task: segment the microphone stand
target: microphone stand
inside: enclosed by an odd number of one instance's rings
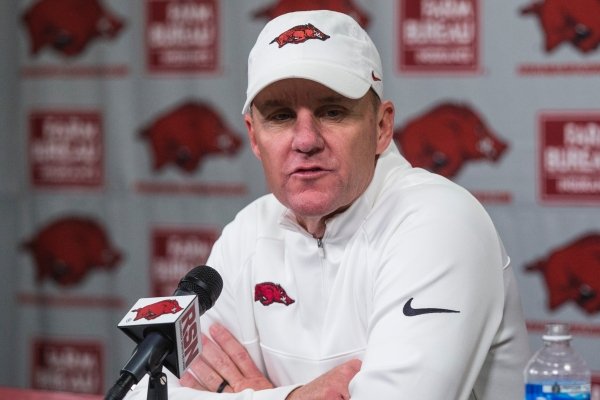
[[[170,352],[172,344],[169,340],[157,332],[149,332],[141,343],[136,348],[128,363],[121,371],[121,375],[115,384],[109,391],[104,400],[122,400],[126,395],[134,384],[138,383],[146,373],[150,373],[149,383],[147,397],[148,400],[168,400],[167,383],[167,377],[162,371],[163,361]]]
[[[158,368],[150,374],[149,383],[147,394],[147,400],[168,400],[167,379],[166,373],[162,372],[162,368]]]
[[[167,380],[167,376],[162,372],[162,368],[157,368],[150,374],[147,395],[147,400],[168,400]],[[122,400],[126,395],[135,381],[134,376],[126,372],[124,372],[105,398],[105,400]]]

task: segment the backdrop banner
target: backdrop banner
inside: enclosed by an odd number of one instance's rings
[[[0,313],[2,320],[0,358],[11,361],[11,368],[0,368],[0,384],[24,388],[101,395],[112,385],[135,345],[115,326],[137,298],[170,295],[186,271],[204,263],[222,229],[244,205],[267,192],[260,165],[251,152],[241,113],[245,96],[247,55],[265,22],[281,14],[301,8],[329,8],[352,15],[370,34],[380,50],[383,63],[385,96],[397,105],[394,139],[409,162],[448,177],[472,192],[490,213],[503,239],[517,275],[533,350],[539,348],[545,323],[555,321],[571,323],[574,346],[588,361],[600,386],[600,76],[600,2],[596,0],[330,0],[6,0],[0,2],[0,61],[0,250],[2,268]]]

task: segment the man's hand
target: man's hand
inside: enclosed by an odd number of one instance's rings
[[[348,386],[350,381],[360,369],[361,365],[361,360],[354,359],[346,362],[336,367],[307,384],[296,389],[287,396],[286,400],[301,400],[305,399],[310,400],[316,399],[329,400],[350,399]]]
[[[214,342],[202,334],[203,349],[201,355],[196,358],[180,380],[181,385],[201,390],[216,392],[225,380],[227,384],[222,392],[239,392],[248,388],[259,390],[273,388],[272,384],[261,372],[256,366],[246,350],[226,328],[219,324],[214,324],[209,329]]]

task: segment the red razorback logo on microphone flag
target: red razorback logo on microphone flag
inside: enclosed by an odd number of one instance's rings
[[[288,296],[285,290],[278,284],[271,282],[264,282],[255,285],[255,290],[254,301],[260,301],[265,307],[273,303],[279,303],[283,304],[287,306],[294,303],[296,301]]]
[[[287,44],[295,44],[302,43],[310,39],[318,39],[324,41],[330,38],[330,36],[324,33],[313,25],[309,23],[295,26],[282,33],[272,40],[269,44],[275,43],[276,42],[280,48]]]
[[[132,312],[136,312],[136,316],[133,321],[141,319],[152,320],[157,318],[165,314],[176,314],[183,309],[176,300],[172,299],[166,299],[145,306],[138,309],[131,310]]]

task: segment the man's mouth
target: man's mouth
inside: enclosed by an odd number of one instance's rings
[[[292,176],[310,178],[317,177],[321,175],[326,172],[328,171],[318,166],[312,166],[310,167],[305,167],[297,168],[292,172]]]

